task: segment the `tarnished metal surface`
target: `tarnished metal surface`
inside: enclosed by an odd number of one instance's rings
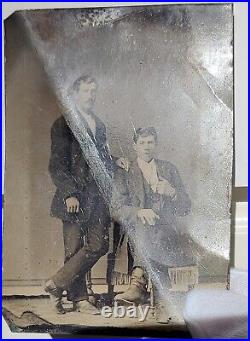
[[[133,159],[135,155],[133,148],[132,138],[135,128],[154,126],[159,134],[158,159],[168,160],[177,167],[192,204],[191,213],[183,217],[177,217],[176,228],[180,239],[169,241],[187,250],[191,248],[192,256],[199,268],[199,282],[223,282],[226,286],[229,257],[230,241],[230,219],[233,141],[233,58],[232,9],[231,5],[171,5],[167,6],[156,6],[97,9],[27,11],[19,14],[26,28],[27,32],[51,83],[51,89],[55,92],[62,107],[63,113],[70,127],[81,146],[82,151],[103,194],[109,204],[113,185],[113,181],[100,158],[93,142],[90,138],[68,91],[73,81],[82,74],[88,74],[95,78],[98,84],[98,91],[94,110],[107,126],[109,146],[112,155]],[[183,304],[184,294],[177,291],[165,291],[165,286],[157,272],[157,268],[151,262],[153,249],[141,238],[136,238],[135,245],[146,264],[147,270],[158,287],[162,300],[173,300],[180,312]],[[190,239],[188,247],[182,245],[184,235]],[[180,254],[176,253],[176,267],[191,264],[179,264]],[[168,260],[166,251],[166,265]],[[190,259],[190,254],[185,258]]]

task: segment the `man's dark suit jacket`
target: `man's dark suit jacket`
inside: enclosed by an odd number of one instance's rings
[[[142,173],[138,165],[137,160],[134,160],[130,167],[128,172],[122,169],[117,169],[114,180],[114,188],[112,200],[112,214],[119,223],[124,224],[134,225],[138,223],[137,214],[138,210],[145,208],[145,194],[143,182],[144,182]],[[191,207],[191,202],[188,195],[185,190],[183,183],[175,166],[167,161],[155,160],[157,169],[158,176],[165,178],[176,191],[176,197],[173,201],[170,197],[165,197],[165,203],[164,216],[168,219],[169,223],[174,223],[176,215],[181,216],[187,215],[190,211]]]
[[[84,157],[80,146],[77,140],[68,126],[63,116],[60,116],[54,123],[51,130],[51,155],[49,165],[49,170],[53,181],[56,187],[56,191],[51,206],[51,215],[64,221],[75,222],[86,222],[95,208],[101,207],[102,202],[105,206],[104,200],[93,178],[89,167]],[[110,171],[113,167],[113,162],[106,146],[106,128],[103,122],[97,116],[93,114],[96,122],[96,135],[94,140],[92,133],[87,124],[85,125],[90,136],[95,144],[101,158]],[[80,205],[80,213],[67,213],[65,200],[71,196],[78,198]],[[103,214],[98,208],[96,214]]]
[[[183,216],[189,214],[191,207],[191,202],[178,172],[175,166],[169,162],[155,159],[158,176],[167,180],[176,191],[176,196],[173,200],[169,197],[165,197],[165,203],[160,214],[160,220],[153,226],[144,226],[137,216],[139,210],[145,208],[146,201],[145,194],[145,181],[136,159],[130,167],[128,172],[121,169],[117,169],[114,180],[114,187],[112,199],[112,218],[120,224],[123,231],[129,236],[130,245],[137,253],[140,259],[143,259],[146,264],[151,264],[152,260],[168,266],[182,266],[193,263],[192,252],[189,245],[188,235],[184,235],[182,231],[178,231],[177,221],[176,216]],[[123,248],[125,244],[121,241],[127,239],[121,236],[118,248]]]

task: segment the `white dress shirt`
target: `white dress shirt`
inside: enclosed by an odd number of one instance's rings
[[[143,176],[154,192],[156,191],[156,187],[159,181],[159,179],[157,173],[157,169],[156,164],[154,159],[153,159],[149,162],[147,162],[140,158],[137,159],[138,165],[139,167],[142,172]]]

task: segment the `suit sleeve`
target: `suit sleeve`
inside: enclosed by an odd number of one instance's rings
[[[71,157],[71,145],[72,137],[66,123],[65,124],[58,120],[53,124],[51,131],[51,154],[49,164],[49,171],[51,175],[52,180],[55,185],[60,191],[65,199],[71,196],[76,196],[78,193],[77,184],[73,177],[71,173],[70,167]]]
[[[174,213],[179,216],[184,216],[190,213],[191,209],[191,201],[186,191],[183,183],[178,171],[174,165],[171,165],[171,173],[172,185],[175,189],[176,193],[176,195],[173,201],[172,200],[174,211]]]
[[[137,213],[142,208],[130,205],[130,201],[127,183],[127,172],[122,169],[118,169],[115,173],[114,180],[112,197],[111,204],[111,214],[113,219],[121,224],[123,227],[129,225],[135,225],[137,221]]]

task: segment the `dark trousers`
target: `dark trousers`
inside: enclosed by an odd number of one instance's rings
[[[67,290],[68,296],[68,300],[75,301],[80,301],[88,298],[86,282],[86,274],[95,264],[100,258],[108,252],[109,245],[108,234],[110,219],[108,215],[104,213],[101,217],[96,211],[89,223],[80,224],[78,223],[63,222],[63,230],[65,253],[65,264],[52,278],[52,279],[57,287],[62,290]],[[83,240],[86,235],[86,241]]]

